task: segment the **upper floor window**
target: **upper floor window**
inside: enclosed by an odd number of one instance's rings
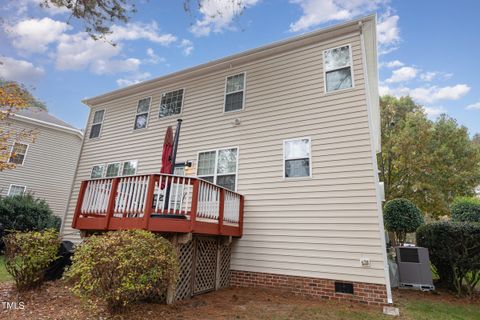
[[[137,167],[138,163],[135,159],[134,161],[127,161],[123,162],[122,171],[122,176],[135,175],[137,171]]]
[[[184,92],[184,88],[179,90],[173,91],[162,94],[159,115],[160,118],[166,117],[178,114],[180,114],[182,109],[183,100]]]
[[[15,142],[12,147],[10,155],[9,162],[12,163],[19,165],[23,165],[26,155],[28,147],[28,144],[26,144]]]
[[[137,109],[135,119],[134,129],[142,129],[147,127],[149,112],[151,101],[151,97],[147,97],[149,98],[145,98],[138,101]]]
[[[236,187],[238,148],[227,148],[225,149],[220,149],[211,151],[201,152],[198,155],[197,176],[210,182],[226,188],[235,191]]]
[[[26,187],[26,186],[15,185],[11,184],[8,191],[8,196],[13,196],[22,195],[25,193]]]
[[[352,63],[351,50],[350,44],[341,47],[330,49],[324,51],[325,86],[326,92],[334,91],[353,87]]]
[[[99,110],[95,111],[93,118],[92,124],[89,137],[90,139],[94,138],[98,138],[100,135],[102,125],[104,118],[105,110],[101,109],[103,110]]]
[[[95,179],[102,178],[104,173],[104,168],[106,167],[102,164],[100,165],[96,165],[92,167],[91,175],[91,179]]]
[[[300,138],[298,139],[290,139],[284,141],[284,178],[301,177],[311,177],[311,142],[310,138]]]
[[[225,106],[224,111],[227,112],[231,111],[242,110],[244,105],[245,81],[245,73],[239,74],[227,77],[226,81],[225,98]]]

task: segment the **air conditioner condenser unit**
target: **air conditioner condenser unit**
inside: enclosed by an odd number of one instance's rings
[[[398,264],[399,280],[399,288],[407,288],[418,289],[424,291],[428,291],[436,289],[434,288],[428,250],[427,248],[419,247],[395,247],[397,264]]]

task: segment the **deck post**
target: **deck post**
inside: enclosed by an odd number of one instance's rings
[[[215,278],[216,278],[215,285],[215,290],[217,290],[221,288],[221,270],[222,250],[224,245],[225,247],[225,239],[221,236],[217,241],[217,257],[216,261]]]
[[[72,228],[76,228],[78,219],[81,213],[81,210],[85,194],[88,183],[88,181],[82,181],[80,187],[79,193],[76,206],[75,211],[74,217],[72,223]]]
[[[223,235],[223,231],[224,215],[225,194],[225,190],[222,188],[220,188],[219,210],[219,214],[218,229],[219,235]]]
[[[114,212],[115,201],[117,194],[118,185],[120,180],[121,179],[117,177],[112,180],[110,195],[107,206],[106,217],[105,229],[109,231],[109,224]]]
[[[242,236],[243,234],[243,229],[244,211],[244,196],[242,195],[240,195],[240,200],[239,217],[239,235],[237,236]]]
[[[156,180],[156,175],[151,174],[153,175],[150,175],[149,181],[147,189],[147,196],[145,201],[146,201],[144,209],[144,228],[145,230],[149,230],[149,224],[150,218],[152,211],[152,207],[155,188]]]
[[[191,206],[190,223],[191,223],[190,228],[190,232],[193,232],[195,227],[196,218],[198,201],[199,191],[199,180],[194,178],[193,183],[192,202]]]
[[[167,289],[166,296],[166,304],[169,305],[174,303],[175,299],[176,289],[176,285],[169,285]],[[176,233],[175,233],[171,241],[174,248],[177,252],[178,255],[179,253],[178,238],[178,234]]]

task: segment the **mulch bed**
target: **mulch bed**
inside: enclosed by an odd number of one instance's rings
[[[84,304],[70,293],[69,289],[60,281],[46,283],[39,289],[19,294],[15,290],[12,283],[0,283],[0,301],[17,302],[17,308],[20,302],[24,303],[24,308],[9,309],[3,304],[0,308],[0,319],[36,319],[134,319],[180,319],[184,320],[193,319],[256,319],[260,317],[264,319],[271,319],[275,315],[291,315],[300,309],[319,308],[325,309],[325,319],[329,319],[328,314],[329,310],[354,310],[359,312],[381,314],[381,308],[377,306],[368,306],[361,304],[342,302],[336,302],[302,298],[288,293],[270,290],[239,288],[229,288],[195,297],[170,306],[154,303],[142,303],[136,304],[121,314],[111,316],[101,308],[96,310]],[[459,299],[447,293],[432,294],[403,290],[395,290],[395,300],[404,299],[430,299],[439,302],[462,304],[479,303],[480,299],[472,300]]]

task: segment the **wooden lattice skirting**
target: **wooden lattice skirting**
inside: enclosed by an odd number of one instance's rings
[[[186,243],[177,245],[179,260],[179,266],[180,270],[175,293],[175,300],[182,300],[193,296],[199,294],[215,290],[229,285],[230,271],[231,243],[220,237],[209,237],[193,236],[192,240]]]

